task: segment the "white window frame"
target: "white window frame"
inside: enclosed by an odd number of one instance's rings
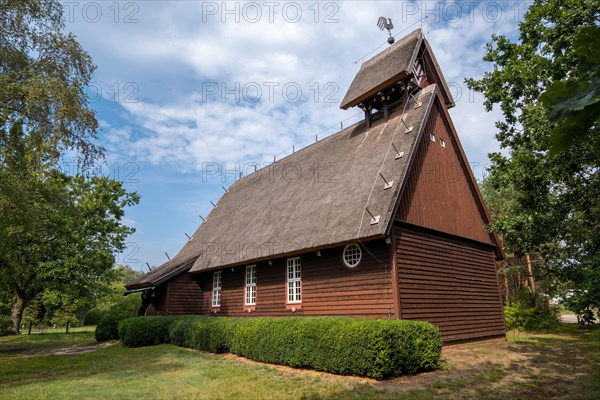
[[[441,138],[439,140],[441,147],[445,148],[446,147],[445,140]]]
[[[362,260],[362,251],[361,247],[357,244],[356,243],[352,243],[345,246],[342,254],[342,258],[344,265],[348,268],[353,269],[357,267],[359,267],[358,266]],[[349,248],[354,248],[355,246],[358,250],[358,255],[359,253],[358,259],[355,264],[349,264],[346,259],[347,252]]]
[[[433,142],[437,141],[436,140],[435,135],[433,132],[430,132],[429,135],[430,140]]]
[[[286,287],[287,289],[287,303],[294,303],[296,304],[301,303],[302,299],[301,294],[302,289],[301,282],[301,266],[300,257],[296,257],[287,259],[287,270],[286,268],[287,283]]]
[[[251,265],[246,267],[245,280],[245,305],[256,305],[256,265]]]
[[[213,273],[213,277],[212,300],[212,307],[220,307],[221,303],[222,285],[222,271],[216,271]]]

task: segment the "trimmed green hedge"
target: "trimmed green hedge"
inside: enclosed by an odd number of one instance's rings
[[[137,346],[171,342],[177,345],[212,352],[229,352],[258,361],[307,368],[340,374],[366,376],[378,379],[433,369],[437,367],[442,345],[438,329],[429,323],[416,321],[361,319],[341,317],[232,318],[220,317],[184,317],[178,318],[144,317],[127,319],[121,322],[119,330],[123,343],[129,346]]]
[[[161,344],[170,342],[170,327],[176,319],[175,317],[133,317],[122,320],[119,324],[118,329],[119,337],[123,343],[130,347],[136,347]]]

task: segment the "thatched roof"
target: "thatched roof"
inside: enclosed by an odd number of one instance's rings
[[[364,122],[353,125],[237,181],[230,187],[192,237],[172,260],[128,285],[129,289],[157,284],[192,265],[190,272],[215,269],[328,247],[359,240],[364,241],[385,236],[416,140],[424,123],[425,116],[435,98],[436,85],[431,85],[420,92],[416,98],[422,105],[415,109],[414,100],[410,99],[405,109],[403,103],[394,108],[387,123],[381,118],[367,130]],[[371,224],[371,217],[365,209],[379,217],[379,223]],[[385,182],[379,173],[391,184],[391,188],[384,190]],[[403,156],[398,159],[392,143]],[[414,127],[410,133],[405,133],[407,125]]]
[[[354,125],[246,177],[232,185],[182,251],[184,258],[200,255],[192,267],[191,272],[254,261],[349,242],[384,236],[412,149],[436,86],[432,86],[419,95],[424,105],[416,109],[408,106],[404,119],[407,126],[414,126],[412,133],[405,134],[406,127],[400,120],[403,106],[399,106],[386,124],[382,119],[367,130],[364,123]],[[366,212],[365,207],[374,215],[380,215],[378,224],[370,224],[371,216]],[[392,144],[407,156],[397,159]],[[384,190],[385,182],[378,173],[393,184],[390,189]]]
[[[423,64],[432,83],[437,83],[448,108],[454,106],[451,94],[436,59],[420,29],[417,29],[372,58],[363,63],[351,84],[341,104],[342,110],[355,106],[389,86],[407,77],[412,71],[412,67],[416,59],[426,53]]]

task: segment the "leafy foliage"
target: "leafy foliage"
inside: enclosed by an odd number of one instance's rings
[[[114,278],[102,291],[95,299],[93,308],[89,309],[85,316],[84,325],[97,325],[104,314],[113,310],[119,310],[128,316],[136,316],[141,303],[141,293],[134,293],[124,297],[125,288],[125,284],[133,280],[141,275],[141,271],[135,271],[127,266],[122,265],[114,269]]]
[[[519,40],[514,42],[505,36],[493,36],[484,60],[493,64],[493,69],[478,80],[470,79],[466,83],[473,89],[484,94],[487,111],[498,105],[504,118],[496,124],[498,130],[496,137],[501,147],[509,150],[509,155],[498,153],[490,154],[491,162],[489,184],[496,190],[509,189],[512,196],[504,213],[489,227],[500,235],[518,258],[526,254],[537,254],[543,259],[537,271],[547,284],[548,291],[575,292],[589,306],[600,306],[597,285],[600,275],[600,237],[597,233],[600,226],[600,188],[599,169],[600,127],[590,115],[597,111],[595,67],[582,55],[599,40],[591,37],[600,21],[600,3],[592,0],[535,0],[519,26]],[[575,123],[583,131],[575,136],[557,132]],[[589,55],[595,60],[597,47]],[[540,98],[549,101],[550,109]]]
[[[119,330],[119,323],[125,319],[136,316],[141,302],[140,297],[140,293],[131,294],[127,296],[123,296],[124,289],[124,284],[131,280],[132,276],[139,276],[139,272],[136,272],[127,267],[121,266],[116,270],[118,279],[113,282],[113,290],[105,296],[100,299],[98,307],[91,310],[86,317],[86,324],[91,325],[97,325],[95,336],[97,341],[116,340],[120,339]]]
[[[562,304],[568,309],[574,312],[578,316],[581,321],[594,321],[594,312],[592,309],[594,304],[600,304],[600,293],[598,293],[598,288],[600,288],[600,280],[598,280],[597,276],[592,276],[589,281],[590,285],[582,288],[581,287],[569,292]],[[600,307],[595,309],[600,313]],[[593,290],[593,292],[588,292],[588,290]]]
[[[84,326],[97,325],[103,316],[105,312],[105,311],[95,307],[88,311],[85,316],[84,321]]]
[[[111,309],[106,312],[102,316],[99,321],[96,328],[95,335],[96,340],[99,342],[110,340],[119,340],[119,323],[124,320],[131,317],[132,315],[127,313],[122,310],[118,309]]]
[[[92,281],[110,281],[114,259],[113,252],[124,248],[125,238],[134,230],[122,224],[123,208],[135,204],[138,200],[137,194],[125,192],[121,183],[102,177],[85,178],[81,176],[70,177],[54,170],[42,179],[23,173],[5,172],[0,165],[0,199],[10,199],[6,203],[0,202],[0,246],[3,250],[0,254],[0,263],[2,267],[1,281],[13,290],[16,300],[13,310],[14,327],[17,331],[23,310],[29,301],[47,289],[58,288],[82,289]]]
[[[528,295],[522,296],[519,300],[511,302],[510,306],[505,306],[504,310],[506,323],[508,329],[514,329],[532,331],[537,331],[550,330],[556,328],[559,323],[559,309],[557,305],[550,304],[546,297],[529,293]]]
[[[9,133],[14,127],[24,132],[26,142],[33,151],[27,163],[34,169],[38,171],[57,162],[62,152],[71,149],[78,151],[82,163],[88,165],[103,154],[103,150],[92,143],[96,136],[97,122],[93,111],[87,107],[86,88],[90,81],[95,67],[90,56],[81,47],[73,34],[63,32],[64,26],[63,7],[57,0],[5,0],[0,3],[0,109],[0,149],[11,139]],[[10,156],[2,152],[0,161]]]
[[[580,140],[587,140],[592,128],[600,124],[600,26],[588,26],[580,29],[573,43],[573,52],[578,58],[578,73],[574,78],[568,77],[563,80],[551,84],[541,96],[540,99],[546,106],[550,107],[549,119],[558,123],[551,134],[552,145],[551,152],[556,153],[565,151],[572,147],[574,142]],[[595,149],[596,157],[600,157],[600,146]]]
[[[175,319],[160,317],[139,317],[122,320],[119,330],[123,343],[129,346],[137,346],[170,342],[183,346],[214,352],[229,352],[259,361],[313,369],[341,374],[366,376],[378,379],[437,368],[442,344],[438,329],[428,323],[414,321],[361,319],[338,317],[256,318],[187,317]],[[169,330],[169,336],[164,335]]]
[[[88,106],[85,90],[95,68],[90,57],[81,47],[72,34],[64,33],[63,7],[57,0],[4,0],[0,5],[0,291],[12,293],[12,332],[18,333],[24,309],[30,301],[45,291],[53,289],[81,293],[94,283],[109,281],[114,261],[113,252],[123,250],[125,237],[133,231],[122,224],[123,208],[138,203],[138,194],[125,192],[121,183],[102,177],[89,176],[88,171],[93,164],[102,159],[105,151],[95,143],[97,124],[94,113]],[[65,175],[57,167],[66,152],[76,155],[81,172],[74,176]],[[75,313],[77,305],[67,304]],[[58,319],[64,320],[71,317],[64,315]]]
[[[8,333],[9,329],[11,326],[11,320],[10,316],[6,315],[0,315],[0,336],[2,336]]]

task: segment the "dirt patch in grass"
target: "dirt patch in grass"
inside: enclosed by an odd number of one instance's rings
[[[19,356],[25,356],[34,355],[36,352],[36,350],[26,345],[15,345],[11,346],[3,346],[0,350],[0,354],[5,353],[6,355]]]
[[[503,399],[559,399],[594,398],[595,394],[586,389],[600,370],[600,331],[579,328],[572,325],[562,327],[557,332],[533,334],[509,332],[507,341],[487,341],[446,346],[442,353],[441,368],[433,372],[410,376],[395,378],[384,382],[374,383],[375,387],[383,388],[389,393],[419,395],[425,395],[437,398],[462,399],[474,398]]]
[[[54,354],[53,352],[60,349],[84,347],[97,345],[93,332],[79,332],[70,334],[60,333],[39,334],[25,335],[17,335],[0,337],[0,360],[6,357],[29,357],[43,355]]]
[[[94,345],[86,346],[72,346],[60,348],[53,349],[49,351],[49,354],[56,355],[68,355],[85,353],[97,350],[99,349],[117,344],[119,342],[105,342]]]

